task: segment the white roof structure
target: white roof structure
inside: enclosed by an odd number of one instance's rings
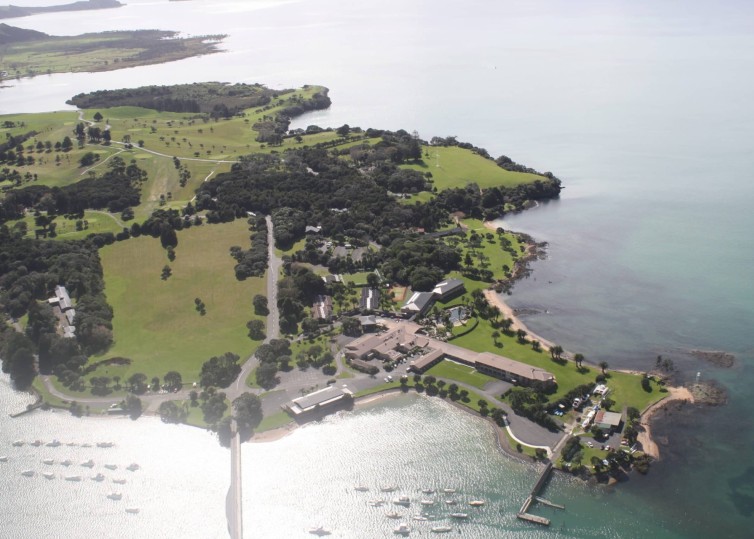
[[[335,403],[347,398],[352,398],[353,394],[345,385],[338,387],[333,385],[293,400],[287,406],[288,410],[295,415],[300,415],[314,410],[319,407],[324,407]]]

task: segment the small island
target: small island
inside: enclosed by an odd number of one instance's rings
[[[72,3],[50,6],[13,6],[15,5],[0,6],[0,19],[31,16],[36,14],[61,12],[68,11],[79,11],[105,9],[116,8],[125,5],[117,0],[81,0]]]
[[[667,384],[672,364],[659,358],[644,373],[615,371],[603,360],[574,353],[531,332],[501,298],[545,247],[528,236],[493,225],[495,219],[560,195],[561,180],[452,137],[422,138],[419,133],[352,126],[291,128],[291,120],[308,111],[330,107],[327,87],[274,90],[258,85],[211,82],[93,92],[70,99],[81,111],[2,116],[0,190],[0,303],[8,321],[0,327],[0,356],[18,389],[34,388],[42,405],[66,408],[75,414],[157,414],[164,420],[213,429],[225,445],[235,438],[270,439],[323,414],[387,394],[412,391],[448,401],[493,423],[503,448],[516,457],[550,462],[561,471],[605,481],[623,479],[632,467],[645,473],[653,456],[647,418],[664,402],[692,399],[688,391]],[[297,370],[312,372],[302,387]]]
[[[24,29],[0,23],[0,51],[2,58],[0,69],[0,79],[30,77],[44,74],[59,73],[109,71],[131,67],[169,62],[197,56],[219,52],[218,45],[226,36],[218,35],[179,37],[177,32],[158,30],[113,31],[83,34],[76,36],[52,36],[41,32]]]

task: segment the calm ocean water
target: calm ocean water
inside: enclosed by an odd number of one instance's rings
[[[346,491],[358,478],[378,484],[393,474],[405,488],[419,488],[420,480],[465,476],[496,504],[466,531],[470,537],[501,537],[507,531],[530,537],[558,534],[573,537],[747,537],[754,521],[753,403],[748,398],[753,381],[754,285],[750,273],[754,258],[754,215],[748,207],[754,196],[754,108],[749,104],[754,85],[754,7],[745,1],[513,1],[386,1],[378,4],[324,0],[301,2],[196,1],[167,3],[135,1],[116,11],[19,18],[11,23],[55,34],[156,26],[192,33],[229,33],[226,53],[169,64],[108,73],[46,76],[16,83],[0,92],[0,112],[56,110],[74,93],[98,89],[202,80],[262,82],[277,88],[315,82],[331,87],[333,108],[298,119],[296,126],[312,124],[417,129],[423,137],[453,135],[542,170],[553,170],[567,185],[561,199],[504,221],[504,226],[526,231],[550,244],[548,260],[535,263],[533,276],[516,286],[510,303],[537,312],[526,320],[534,330],[595,360],[607,359],[612,366],[648,368],[658,353],[673,357],[687,379],[697,374],[720,381],[730,392],[729,406],[676,414],[657,423],[665,458],[648,477],[636,477],[611,493],[560,478],[553,483],[551,497],[566,502],[567,512],[550,514],[555,524],[550,530],[522,527],[509,518],[532,473],[526,467],[498,454],[485,427],[436,403],[399,401],[309,427],[277,443],[245,448],[246,462],[263,462],[263,474],[245,466],[246,526],[250,536],[267,536],[279,526],[292,536],[315,522],[333,523],[349,537],[373,537],[372,529],[390,530]],[[191,439],[191,455],[218,471],[204,482],[207,503],[224,502],[228,471],[222,452]],[[143,438],[142,428],[177,453],[187,451],[160,424],[120,423],[123,439]],[[694,348],[730,350],[739,358],[732,370],[718,370],[683,353]],[[171,499],[184,482],[182,474],[166,474],[153,491]],[[206,525],[214,531],[183,534],[200,538],[225,533],[220,511]],[[82,514],[75,521],[81,530],[101,530],[107,521]],[[59,521],[38,515],[38,531],[55,528]],[[458,433],[419,428],[426,424],[454,425]],[[27,420],[44,434],[46,418],[34,415]],[[190,429],[174,429],[200,441],[209,438]],[[67,429],[91,424],[63,418]],[[453,447],[440,457],[433,453],[437,445]]]

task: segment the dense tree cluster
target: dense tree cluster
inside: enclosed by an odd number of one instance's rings
[[[217,387],[226,388],[233,382],[240,372],[242,368],[238,364],[239,356],[230,352],[227,352],[221,356],[216,356],[211,358],[202,365],[200,376],[200,385],[203,387]]]
[[[259,277],[263,276],[267,268],[268,260],[268,233],[266,221],[263,217],[257,219],[253,218],[249,218],[250,229],[252,232],[250,237],[251,243],[251,248],[245,251],[238,246],[231,246],[230,253],[237,263],[234,269],[237,280],[244,280],[248,277]]]
[[[142,182],[146,180],[146,172],[139,168],[133,160],[128,166],[121,158],[116,156],[107,163],[107,170],[98,177],[90,177],[73,184],[62,187],[53,187],[36,185],[10,191],[0,205],[0,223],[13,219],[22,218],[27,207],[51,214],[82,214],[85,209],[106,209],[112,212],[118,212],[140,203],[140,189]]]
[[[260,364],[255,373],[256,380],[257,384],[266,389],[270,389],[278,383],[277,374],[279,370],[290,370],[291,356],[290,342],[285,339],[272,339],[270,342],[262,345],[258,348],[255,354]]]
[[[507,391],[504,395],[508,400],[515,413],[523,416],[550,430],[556,431],[561,430],[559,426],[551,416],[547,412],[546,406],[547,400],[545,394],[533,387],[514,387]]]
[[[401,283],[410,284],[413,290],[422,291],[431,290],[438,281],[442,280],[445,274],[453,270],[458,269],[461,257],[458,250],[446,244],[427,237],[416,236],[410,237],[398,238],[387,247],[381,250],[379,254],[381,272],[386,279]]]

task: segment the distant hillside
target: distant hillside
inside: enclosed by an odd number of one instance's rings
[[[20,17],[43,13],[67,11],[76,11],[113,8],[122,6],[123,4],[117,0],[82,0],[73,3],[53,6],[41,7],[24,7],[11,5],[5,6],[0,6],[0,19]]]
[[[0,23],[0,45],[45,39],[51,37],[46,34],[41,32],[15,27],[8,25],[4,23]]]

